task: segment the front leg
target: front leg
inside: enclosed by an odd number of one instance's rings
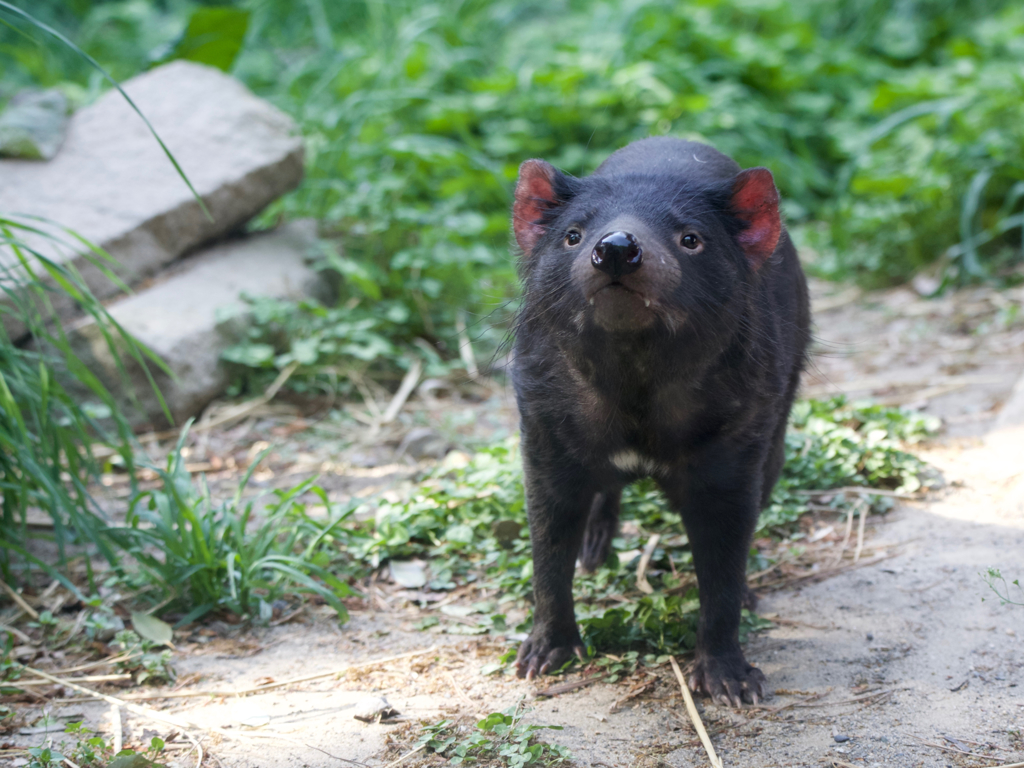
[[[584,649],[575,619],[572,586],[575,565],[594,492],[593,485],[586,471],[581,467],[540,460],[524,451],[524,479],[534,567],[534,623],[532,632],[519,649],[516,662],[518,677],[532,679],[562,665],[575,653],[582,658]]]
[[[765,697],[766,681],[762,672],[746,662],[739,643],[739,627],[743,602],[747,594],[746,575],[747,558],[758,515],[758,501],[760,497],[760,463],[757,451],[738,452],[718,448],[692,465],[672,482],[664,484],[671,502],[680,510],[691,546],[699,590],[700,606],[694,667],[689,682],[691,690],[703,692],[720,704],[740,706],[742,702],[756,704]]]

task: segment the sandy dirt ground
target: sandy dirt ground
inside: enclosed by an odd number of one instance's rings
[[[725,766],[995,766],[1024,761],[1024,606],[1002,605],[979,574],[994,566],[1012,579],[1024,577],[1024,428],[1001,416],[1024,391],[1012,392],[1024,366],[1024,326],[1014,313],[1024,294],[979,289],[938,300],[924,300],[904,288],[874,294],[815,284],[817,339],[813,364],[805,379],[804,393],[819,396],[841,391],[920,408],[943,418],[943,432],[917,452],[943,475],[944,486],[923,501],[904,502],[886,516],[869,518],[864,558],[870,563],[819,582],[763,595],[758,613],[773,618],[776,626],[751,638],[746,657],[764,670],[774,694],[761,707],[727,708],[698,700],[701,717]],[[710,766],[683,706],[678,686],[668,665],[613,684],[599,682],[545,698],[536,694],[558,680],[522,682],[508,675],[481,675],[481,668],[497,659],[513,640],[418,631],[412,626],[425,615],[416,605],[382,592],[354,610],[351,622],[338,629],[325,616],[306,611],[281,626],[245,631],[215,623],[182,638],[174,657],[179,676],[178,697],[138,701],[186,724],[212,755],[203,764],[244,767],[436,765],[443,761],[422,751],[410,755],[421,723],[448,718],[470,726],[478,717],[524,702],[527,722],[565,727],[543,738],[570,748],[578,766]],[[303,433],[252,420],[197,445],[195,461],[208,461],[230,443],[245,452],[277,428],[279,469],[258,483],[294,482],[312,467],[321,472],[332,496],[363,495],[408,481],[420,467],[397,454],[398,432],[370,444],[353,441],[329,456]],[[450,441],[466,447],[515,427],[507,393],[491,391],[442,408],[414,398],[400,430],[427,423]],[[127,740],[173,735],[175,728],[129,712],[122,721]],[[109,707],[76,700],[54,710],[81,713],[102,732],[112,729]],[[352,716],[372,696],[384,696],[399,715],[379,723],[363,723]],[[225,695],[261,684],[313,677],[245,698]],[[182,748],[170,763],[194,767],[197,754]]]

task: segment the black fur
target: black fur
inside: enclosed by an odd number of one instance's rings
[[[537,210],[537,220],[515,222],[540,233],[520,261],[525,301],[516,327],[514,380],[521,420],[525,480],[534,563],[534,630],[519,650],[519,676],[542,674],[583,650],[573,609],[572,582],[577,556],[589,571],[604,563],[617,527],[622,486],[644,475],[654,476],[683,519],[692,546],[701,602],[695,666],[689,684],[722,701],[755,701],[764,695],[764,675],[745,661],[737,639],[741,606],[751,599],[745,584],[746,559],[757,518],[781,472],[786,421],[795,395],[809,337],[809,306],[805,281],[796,252],[784,228],[769,259],[754,263],[739,238],[749,226],[734,210],[733,195],[740,168],[731,159],[702,144],[661,137],[637,142],[613,154],[592,176],[576,180],[533,160],[549,174],[551,196],[532,209],[538,186],[517,188],[517,215]],[[640,230],[645,262],[634,283],[595,289],[588,254],[612,225]],[[704,251],[695,254],[682,248],[680,237],[684,232],[698,232]],[[569,231],[581,234],[579,245],[568,245]]]

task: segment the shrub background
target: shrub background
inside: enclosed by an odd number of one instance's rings
[[[328,2],[324,0],[242,0],[215,7],[179,0],[36,0],[30,11],[62,31],[122,80],[170,57],[190,58],[225,68],[298,119],[308,144],[308,174],[304,185],[261,218],[315,216],[336,240],[328,261],[345,276],[347,318],[393,344],[424,337],[444,353],[454,348],[455,311],[468,308],[471,334],[496,340],[514,303],[513,259],[509,252],[508,211],[517,165],[528,157],[543,157],[574,174],[587,174],[614,149],[649,134],[668,134],[707,140],[746,166],[765,165],[773,171],[786,201],[786,214],[813,272],[879,286],[896,282],[935,262],[946,284],[1002,275],[1020,259],[1024,191],[1024,5],[1002,0],[807,0],[611,0],[604,2],[475,0]],[[24,84],[61,85],[83,103],[105,86],[96,73],[64,46],[30,41],[12,27],[0,26],[0,100]],[[258,355],[235,350],[235,358],[260,369],[295,351],[284,342]],[[313,331],[302,352],[309,361],[336,354],[337,338],[320,351]]]

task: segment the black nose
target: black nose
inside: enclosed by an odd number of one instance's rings
[[[615,278],[634,272],[641,266],[643,257],[642,250],[633,234],[617,231],[604,235],[596,245],[591,256],[593,266]]]

